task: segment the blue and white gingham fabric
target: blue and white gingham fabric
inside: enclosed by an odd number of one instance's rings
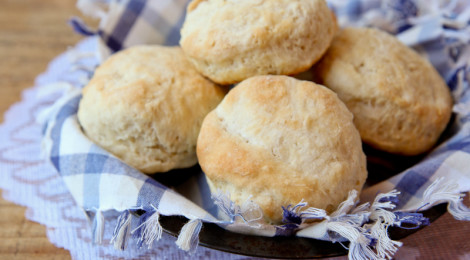
[[[117,224],[115,239],[120,247],[124,246],[126,233],[130,232],[131,226],[138,227],[150,217],[148,213],[164,215],[181,215],[191,220],[187,225],[190,236],[196,236],[201,222],[217,223],[232,231],[269,236],[283,235],[284,228],[262,224],[256,205],[233,205],[222,196],[213,201],[202,173],[194,176],[184,184],[184,190],[172,190],[124,163],[87,139],[82,132],[76,115],[81,95],[79,86],[66,94],[55,104],[44,128],[44,142],[48,157],[60,174],[78,204],[91,215],[95,215],[95,233],[99,233],[102,212],[112,210],[123,212]],[[431,61],[449,85],[454,98],[455,123],[452,127],[452,137],[440,145],[421,162],[413,167],[394,177],[364,190],[360,196],[362,202],[372,202],[379,192],[388,192],[395,188],[399,192],[397,208],[404,211],[414,211],[423,206],[424,192],[431,184],[443,177],[456,183],[453,192],[470,192],[470,62],[470,2],[463,0],[446,1],[430,0],[389,0],[385,1],[371,0],[330,0],[329,5],[336,13],[340,26],[369,26],[378,27],[396,35],[401,41],[414,48]],[[179,31],[184,19],[187,0],[120,0],[114,1],[80,0],[78,5],[88,13],[93,13],[102,19],[99,29],[95,32],[87,28],[78,20],[71,21],[74,28],[83,34],[100,36],[97,52],[102,59],[121,49],[138,44],[178,45]],[[340,240],[328,236],[301,232],[303,236],[323,239]],[[184,249],[188,249],[188,245],[179,245]],[[227,213],[221,215],[219,209]]]

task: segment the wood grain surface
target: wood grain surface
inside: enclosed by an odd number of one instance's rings
[[[0,96],[0,122],[3,122],[3,114],[12,104],[20,100],[22,90],[32,86],[37,75],[45,71],[49,62],[56,56],[79,41],[82,37],[73,33],[72,28],[66,24],[69,18],[80,13],[75,6],[75,0],[0,0]],[[39,224],[29,221],[25,217],[25,208],[6,201],[0,197],[0,259],[70,259],[69,251],[55,247],[50,243],[46,236],[45,228]],[[86,20],[90,23],[97,22]]]

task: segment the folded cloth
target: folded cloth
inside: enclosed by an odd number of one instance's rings
[[[470,220],[470,214],[467,208],[461,204],[462,193],[470,190],[470,168],[466,163],[470,158],[470,94],[469,90],[470,74],[470,4],[466,1],[411,0],[395,1],[357,0],[350,1],[330,0],[329,5],[337,15],[340,26],[374,26],[390,32],[428,58],[447,82],[454,98],[455,120],[449,130],[451,137],[444,141],[418,164],[387,180],[365,189],[360,195],[353,191],[345,202],[334,212],[328,215],[325,211],[308,207],[306,203],[301,202],[297,205],[286,205],[284,212],[285,225],[275,226],[264,223],[259,208],[249,201],[243,205],[235,205],[226,194],[211,195],[202,173],[197,170],[195,175],[181,185],[171,189],[127,165],[90,141],[83,133],[78,123],[76,115],[81,94],[80,90],[85,82],[73,86],[43,115],[44,125],[44,146],[48,157],[60,174],[78,205],[84,209],[93,221],[94,241],[98,243],[102,240],[103,227],[106,220],[102,213],[112,209],[122,212],[117,222],[112,241],[116,248],[124,249],[130,235],[136,236],[138,245],[150,247],[162,235],[158,217],[177,215],[187,217],[189,221],[182,229],[177,241],[178,246],[185,250],[192,250],[197,244],[199,231],[203,222],[215,223],[231,231],[266,236],[294,235],[332,241],[350,241],[349,258],[361,257],[375,259],[392,257],[400,243],[389,239],[386,233],[388,226],[400,226],[404,223],[417,225],[426,224],[426,219],[414,212],[447,201],[449,212],[459,219]],[[177,45],[179,38],[179,29],[184,19],[187,1],[151,1],[141,0],[111,1],[107,9],[101,9],[104,2],[80,0],[78,4],[88,11],[95,9],[102,18],[100,27],[96,32],[86,28],[77,18],[71,22],[76,31],[89,35],[99,35],[97,63],[116,51],[137,44],[156,44]],[[310,219],[320,220],[313,224],[307,224]],[[92,74],[93,67],[85,68]],[[359,195],[364,204],[358,204]]]

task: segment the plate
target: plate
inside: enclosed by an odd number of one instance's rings
[[[249,256],[270,258],[289,259],[305,259],[329,257],[342,256],[348,253],[347,247],[349,243],[335,243],[312,239],[296,237],[266,237],[240,234],[228,231],[212,223],[203,223],[203,227],[199,236],[200,245],[213,249],[236,254]],[[367,167],[369,174],[365,187],[370,186],[387,179],[403,171],[420,162],[427,155],[411,156],[404,156],[391,154],[377,150],[364,144],[363,149],[367,157]],[[201,172],[199,165],[191,168],[187,169],[174,170],[166,174],[154,176],[155,179],[168,187],[174,187],[180,185],[197,173]],[[189,220],[180,216],[160,216],[160,222],[165,232],[173,236],[177,237],[182,227]],[[425,227],[421,227],[416,229],[405,229],[392,227],[388,229],[390,237],[395,240],[399,240],[416,232]],[[442,204],[423,212],[424,216],[429,218],[430,222],[434,221],[446,212],[446,205]],[[178,175],[178,179],[173,177]]]

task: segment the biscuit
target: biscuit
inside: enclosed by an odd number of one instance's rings
[[[200,75],[187,60],[179,47],[147,46],[139,46],[124,50],[112,56],[96,69],[94,76],[83,90],[83,97],[80,102],[78,114],[78,119],[86,135],[93,141],[118,157],[128,164],[146,173],[165,172],[171,169],[189,167],[197,163],[196,151],[195,147],[201,123],[208,112],[212,110],[222,99],[225,93],[221,88]]]
[[[349,191],[354,189],[360,192],[367,176],[366,161],[359,134],[352,121],[353,117],[334,92],[322,86],[306,81],[302,81],[286,76],[255,76],[242,82],[229,92],[222,102],[203,121],[197,145],[197,154],[199,162],[206,176],[212,193],[220,191],[230,194],[231,199],[240,206],[250,198],[261,207],[267,222],[278,224],[282,219],[282,206],[295,205],[304,199],[310,206],[333,211],[347,196]]]
[[[182,28],[180,44],[189,59],[201,73],[215,82],[222,84],[231,84],[239,82],[251,76],[271,74],[278,75],[288,75],[302,72],[309,69],[324,53],[330,44],[337,29],[335,16],[329,9],[324,0],[302,0],[296,1],[286,0],[194,0],[188,6],[186,18]]]
[[[438,73],[429,62],[413,50],[403,44],[391,35],[376,29],[366,28],[347,28],[338,33],[324,57],[313,68],[315,81],[326,86],[336,92],[340,98],[354,115],[354,122],[359,131],[364,142],[374,147],[388,152],[406,155],[414,155],[422,153],[432,148],[445,128],[450,119],[452,107],[452,100],[449,89]]]

